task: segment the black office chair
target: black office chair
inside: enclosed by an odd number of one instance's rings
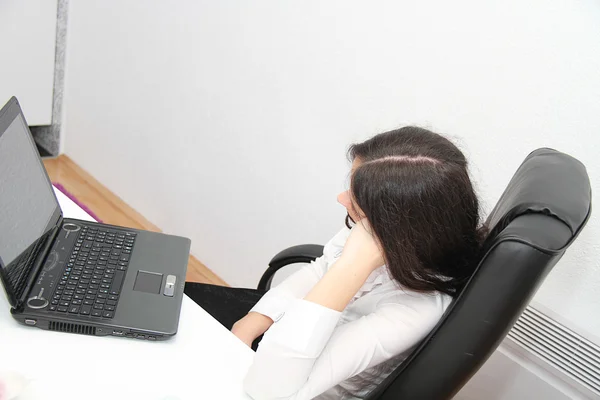
[[[489,232],[481,259],[470,280],[429,335],[391,375],[369,395],[368,399],[396,400],[401,399],[445,399],[453,397],[479,369],[499,345],[527,305],[545,278],[586,224],[591,212],[591,187],[585,167],[572,157],[551,149],[538,149],[529,155],[517,171],[486,222]],[[309,262],[323,255],[323,245],[302,245],[286,249],[275,256],[260,281],[258,289],[269,290],[275,272],[288,264]]]

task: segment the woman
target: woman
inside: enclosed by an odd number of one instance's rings
[[[442,136],[421,128],[406,127],[378,135],[362,143],[351,146],[349,156],[353,163],[350,190],[339,195],[338,200],[347,210],[346,226],[325,246],[323,256],[300,270],[264,295],[249,289],[230,289],[198,284],[186,284],[186,293],[218,319],[246,344],[255,348],[258,340],[264,334],[244,383],[245,390],[253,399],[339,399],[362,398],[388,375],[436,325],[454,296],[458,293],[472,273],[482,238],[478,202],[468,174],[466,159],[458,148]]]

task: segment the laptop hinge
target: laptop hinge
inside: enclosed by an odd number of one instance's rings
[[[34,264],[29,275],[26,286],[21,298],[17,299],[17,304],[15,308],[17,310],[21,310],[27,299],[30,292],[34,285],[38,275],[41,270],[58,234],[62,225],[62,215],[58,221],[57,225],[53,228],[35,260],[31,260]]]

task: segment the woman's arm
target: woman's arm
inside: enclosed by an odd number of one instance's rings
[[[305,300],[339,312],[343,311],[353,297],[362,286],[372,271],[372,270],[352,262],[342,257],[333,265],[325,275],[306,296]]]
[[[292,300],[304,298],[309,292],[325,275],[328,270],[328,266],[339,254],[345,243],[350,231],[345,227],[337,233],[324,247],[324,255],[308,265],[304,266],[277,286],[267,292],[248,314],[233,325],[232,332],[250,347],[253,341],[269,329],[274,320],[278,320],[289,307]]]
[[[364,283],[371,271],[366,268],[358,267],[342,258],[335,263],[329,270],[322,279],[318,281],[314,287],[304,299],[336,311],[342,311]],[[232,329],[232,333],[250,347],[255,339],[267,331],[273,323],[273,319],[260,313],[252,311],[235,323]]]
[[[266,333],[244,380],[244,389],[254,400],[307,400],[315,397],[345,380],[411,349],[422,340],[435,325],[443,313],[447,302],[441,296],[401,294],[378,307],[377,311],[354,321],[345,324],[335,329],[340,313],[304,300],[297,300],[283,318]]]
[[[271,318],[259,313],[251,311],[241,319],[234,323],[231,332],[249,347],[252,347],[252,344],[256,338],[265,333],[271,326],[274,322]]]
[[[234,324],[231,332],[251,348],[253,341],[269,329],[274,320],[278,319],[289,306],[290,302],[296,299],[304,297],[326,273],[327,269],[327,262],[324,255],[310,264],[303,267],[276,287],[268,291],[261,299],[251,310],[248,314]]]
[[[367,221],[363,218],[353,229],[347,240],[340,258],[308,294],[304,300],[309,301],[339,312],[343,311],[353,297],[358,291],[372,272],[384,264],[383,257],[378,244],[371,234]]]
[[[370,228],[367,221],[363,218],[352,230],[345,243],[340,259],[328,270],[325,256],[321,257],[289,278],[276,288],[267,293],[246,316],[235,323],[231,331],[245,343],[250,346],[255,339],[266,332],[270,328],[274,321],[279,319],[292,301],[306,293],[305,300],[318,304],[336,311],[342,311],[364,283],[373,270],[383,265],[384,261],[378,244],[370,233]]]

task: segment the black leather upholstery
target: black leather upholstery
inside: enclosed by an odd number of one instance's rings
[[[486,222],[492,237],[499,233],[513,220],[519,215],[537,213],[551,216],[561,221],[568,226],[572,234],[576,235],[589,217],[591,205],[591,192],[589,180],[584,165],[570,156],[551,149],[538,149],[529,155],[514,176]]]
[[[489,230],[480,261],[473,276],[431,333],[412,353],[368,398],[385,400],[414,399],[446,399],[454,396],[496,349],[529,302],[543,280],[586,224],[591,212],[591,187],[585,167],[577,159],[551,149],[538,149],[528,156],[513,177],[504,193],[486,221]],[[261,280],[269,285],[276,270],[299,258],[309,261],[322,254],[322,247],[295,254],[302,246],[285,250],[274,258],[270,267]]]

